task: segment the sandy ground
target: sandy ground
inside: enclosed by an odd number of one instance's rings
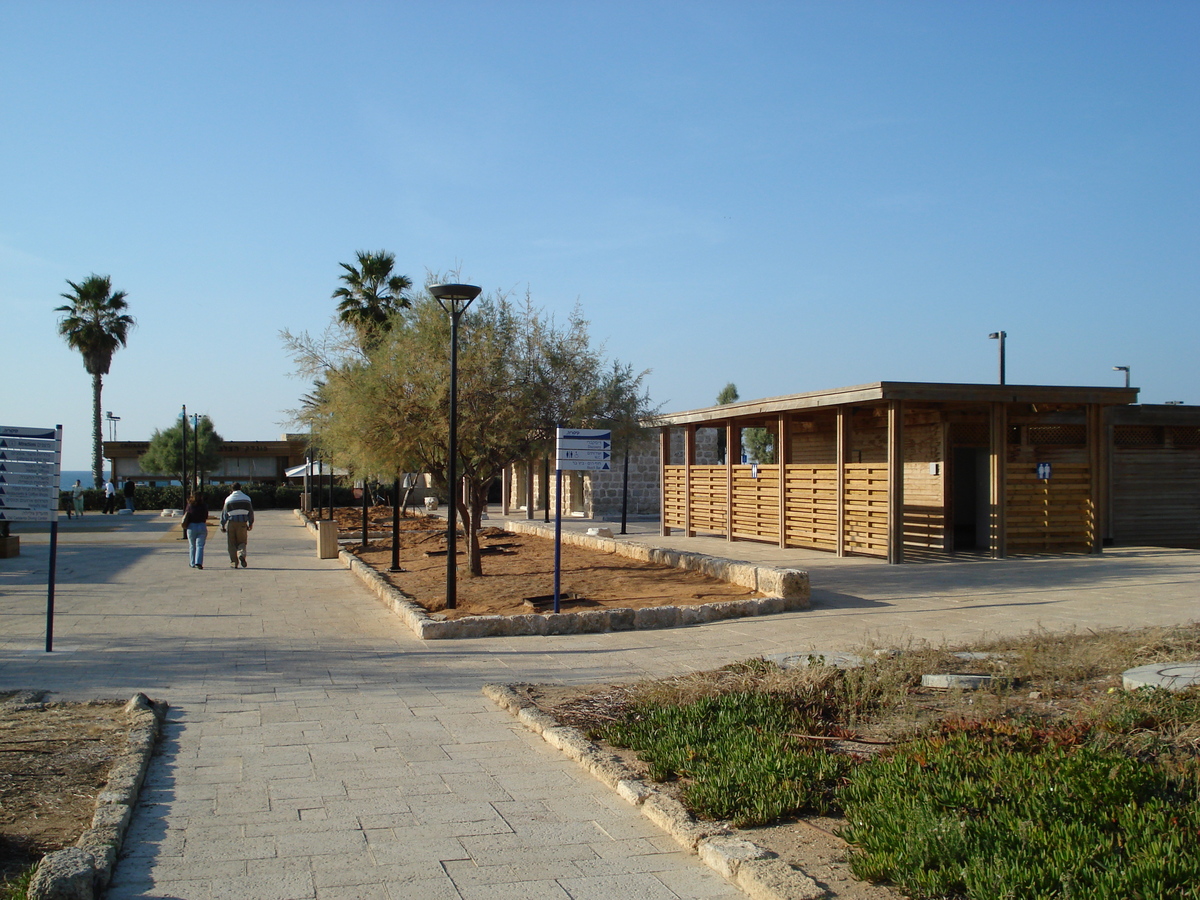
[[[445,610],[446,549],[444,520],[423,516],[401,520],[400,573],[389,573],[392,562],[391,536],[371,538],[365,550],[356,545],[347,548],[383,574],[390,583],[430,611],[440,611],[452,618],[477,615],[518,615],[535,611],[524,598],[553,595],[554,541],[487,528],[481,534],[483,576],[474,578],[465,569],[465,552],[460,539],[456,610]],[[562,547],[560,608],[566,612],[605,607],[637,608],[668,605],[694,605],[758,596],[753,591],[699,574],[566,545]],[[361,511],[338,510],[342,539],[361,536]],[[380,507],[370,512],[370,534],[390,529],[390,510]]]

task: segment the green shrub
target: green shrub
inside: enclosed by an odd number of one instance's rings
[[[891,755],[859,765],[839,797],[850,825],[843,836],[857,847],[851,870],[860,878],[891,881],[916,898],[967,897],[976,900],[1011,898],[1088,898],[1092,900],[1200,897],[1200,804],[1179,782],[1158,769],[1122,754],[1039,734],[1031,729],[1004,735],[981,728],[915,741]]]
[[[626,720],[602,730],[602,736],[615,745],[635,749],[649,766],[653,780],[683,779],[682,796],[686,805],[699,817],[730,819],[737,826],[764,824],[806,809],[827,811],[835,788],[850,766],[849,757],[828,754],[801,735],[820,734],[821,723],[802,705],[778,695],[735,692],[682,705],[645,704],[632,709]]]

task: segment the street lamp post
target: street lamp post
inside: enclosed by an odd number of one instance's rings
[[[1127,389],[1130,387],[1130,366],[1114,366],[1113,371],[1124,372],[1124,385]]]
[[[456,525],[458,484],[455,477],[457,450],[457,356],[458,326],[462,315],[482,290],[479,286],[463,284],[437,284],[429,287],[429,292],[451,317],[451,346],[450,369],[449,441],[447,467],[448,500],[446,602],[446,609],[456,609],[456,586],[457,546]]]
[[[186,404],[182,405],[181,420],[181,493],[183,496],[183,504],[186,508],[187,498],[187,486],[188,478],[187,455],[187,421]]]
[[[989,334],[989,339],[997,339],[999,343],[999,384],[1003,385],[1006,384],[1006,372],[1005,349],[1006,331],[997,331]]]

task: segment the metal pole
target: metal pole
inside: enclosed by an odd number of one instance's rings
[[[448,458],[447,463],[447,492],[449,508],[447,514],[447,536],[446,609],[456,609],[456,592],[457,544],[456,525],[458,492],[456,479],[457,431],[457,361],[458,327],[461,314],[456,302],[452,300],[450,311],[452,328],[451,339],[450,389],[449,417],[450,421]]]
[[[198,428],[199,414],[193,414],[193,472],[194,492],[199,494],[200,485],[199,454],[198,447]]]
[[[186,403],[182,408],[181,420],[182,424],[182,430],[181,439],[182,443],[181,464],[181,494],[183,494],[183,505],[186,505],[187,480],[187,422]]]
[[[556,614],[560,612],[561,551],[562,511],[562,470],[556,466],[555,530],[554,595],[554,602],[553,609]]]
[[[361,548],[366,549],[368,541],[368,515],[369,493],[366,477],[364,475],[362,493],[362,529]]]
[[[399,547],[401,487],[401,480],[397,476],[393,483],[392,538],[392,560],[389,572],[399,572],[403,571],[399,564]]]
[[[627,534],[628,481],[629,477],[629,454],[631,439],[627,436],[625,442],[623,466],[622,499],[621,522],[621,529],[619,533],[623,535]]]

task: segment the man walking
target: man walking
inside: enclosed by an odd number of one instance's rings
[[[113,476],[110,476],[104,485],[104,497],[103,514],[115,514],[116,504],[116,489]]]
[[[251,500],[248,495],[242,492],[240,483],[234,483],[230,494],[224,502],[220,522],[221,531],[227,533],[227,544],[232,568],[247,567],[246,555],[248,539],[248,532],[253,528],[254,512]]]

